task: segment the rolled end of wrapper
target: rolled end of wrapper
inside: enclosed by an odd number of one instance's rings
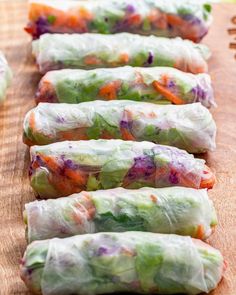
[[[214,184],[215,186],[216,181],[216,177],[212,170],[207,166],[205,165],[203,173],[201,179],[200,188],[205,188],[209,189],[213,188]]]
[[[216,249],[207,243],[202,241],[198,239],[192,239],[193,243],[195,244],[198,249],[198,251],[202,257],[202,258],[204,262],[204,271],[206,278],[206,282],[208,290],[210,291],[217,287],[218,284],[220,283],[227,268],[227,263],[224,259],[220,251]],[[213,258],[211,261],[211,257]]]
[[[27,248],[25,252],[23,257],[20,262],[20,276],[30,291],[34,294],[42,294],[41,286],[41,282],[47,254],[48,250],[48,241],[35,241],[30,244]]]
[[[53,71],[48,73],[40,80],[39,85],[36,93],[35,98],[37,104],[41,102],[47,102],[54,103],[58,102],[58,100],[56,96],[56,91],[53,84],[50,80],[50,76],[54,77],[53,76]]]

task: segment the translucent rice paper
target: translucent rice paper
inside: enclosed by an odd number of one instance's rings
[[[27,227],[27,238],[29,242],[57,237],[66,237],[79,234],[103,232],[146,231],[160,233],[168,233],[184,235],[189,235],[196,238],[203,239],[207,238],[212,232],[212,228],[218,223],[212,201],[208,197],[206,190],[197,190],[189,188],[177,187],[159,189],[149,188],[142,188],[138,190],[128,190],[120,188],[90,192],[83,192],[65,198],[36,201],[26,204],[24,214]]]
[[[81,140],[105,138],[142,141],[145,140],[161,144],[169,145],[178,147],[194,153],[200,153],[215,149],[216,126],[211,114],[208,110],[199,103],[195,104],[179,106],[168,105],[163,106],[147,103],[128,101],[96,101],[77,104],[59,104],[41,103],[35,108],[29,111],[24,120],[24,143],[31,145],[42,145],[65,140]]]
[[[143,36],[126,33],[121,33],[112,35],[90,34],[45,34],[41,36],[39,40],[33,41],[33,54],[35,57],[41,73],[46,73],[47,71],[68,68],[76,68],[89,69],[106,67],[110,68],[127,65],[144,67],[161,66],[170,66],[187,72],[198,73],[206,72],[208,68],[206,61],[210,56],[210,52],[207,46],[200,44],[196,44],[188,40],[183,40],[180,38],[171,39],[151,36]]]
[[[43,146],[34,146],[30,148],[31,158],[31,165],[29,171],[32,188],[41,196],[45,198],[54,198],[68,195],[85,190],[89,190],[108,189],[123,186],[121,187],[134,189],[146,186],[151,187],[161,187],[180,186],[196,188],[210,188],[214,185],[215,179],[213,174],[202,159],[197,159],[183,150],[172,147],[161,145],[157,145],[150,142],[139,142],[116,140],[91,140],[89,141],[65,141]]]
[[[0,52],[0,104],[5,98],[7,89],[10,84],[10,83],[12,79],[12,74],[7,62],[7,61],[4,56],[3,53]]]
[[[200,241],[186,237],[139,232],[128,232],[124,233],[107,233],[91,234],[62,239],[56,239],[34,242],[28,246],[23,258],[21,266],[21,277],[29,288],[38,294],[49,295],[88,294],[104,294],[118,292],[134,292],[148,294],[174,294],[178,293],[191,294],[198,294],[204,292],[209,292],[216,287],[222,276],[224,264],[222,255],[219,251]]]
[[[127,32],[148,35],[152,34],[157,36],[174,37],[178,36],[189,39],[198,43],[207,33],[212,20],[211,11],[211,6],[208,1],[180,0],[128,0],[110,1],[105,0],[85,2],[83,1],[74,1],[32,0],[29,5],[29,21],[25,30],[35,38],[46,33],[94,33],[111,34],[121,32]]]
[[[86,70],[75,69],[73,70],[67,69],[48,72],[41,80],[36,95],[37,102],[51,102],[78,103],[96,100],[119,100],[121,99],[156,103],[161,104],[171,103],[176,104],[185,104],[189,103],[200,102],[205,106],[209,108],[215,105],[213,89],[211,83],[211,77],[207,74],[201,74],[195,75],[183,72],[171,67],[138,68],[127,66],[126,67]]]

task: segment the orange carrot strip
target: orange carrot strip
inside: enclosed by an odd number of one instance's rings
[[[205,165],[205,167],[202,177],[200,185],[200,188],[207,188],[209,189],[213,187],[216,182],[216,178],[214,174],[209,167]]]
[[[129,55],[126,53],[122,53],[120,56],[120,62],[124,63],[128,63],[129,61]]]
[[[59,137],[61,137],[61,139],[66,140],[88,140],[88,135],[87,137],[86,130],[88,129],[84,128],[78,128],[78,129],[63,131],[62,130],[59,134]]]
[[[201,239],[201,241],[204,237],[204,227],[201,223],[200,225],[198,225],[196,236],[196,238]]]
[[[165,85],[166,86],[169,80],[169,78],[167,74],[163,74],[162,77],[162,81],[163,85]]]
[[[130,15],[132,16],[128,17],[127,22],[130,26],[131,25],[137,26],[141,24],[142,20],[141,16],[138,14],[134,14],[136,15]]]
[[[88,20],[92,20],[93,18],[93,16],[91,12],[89,11],[84,7],[80,7],[79,10],[79,14],[83,19]]]
[[[79,185],[83,184],[82,185],[86,184],[86,180],[85,176],[80,173],[80,172],[72,170],[67,168],[66,170],[65,168],[65,172],[64,172],[66,176],[76,182],[76,184],[81,184]]]
[[[84,58],[84,63],[87,65],[97,65],[101,64],[100,58],[99,60],[97,57],[93,56],[88,56]]]
[[[121,128],[120,131],[121,131],[122,139],[127,140],[134,141],[136,140],[134,136],[125,128]]]
[[[109,132],[104,130],[101,135],[101,138],[104,139],[114,139],[114,135],[113,137]]]
[[[55,172],[62,167],[60,167],[60,166],[54,158],[53,160],[53,157],[48,156],[41,154],[39,154],[39,155],[43,161],[47,164],[48,168]]]
[[[177,105],[185,104],[185,103],[182,99],[175,95],[171,92],[168,90],[157,81],[154,81],[152,84],[154,88],[168,100],[173,103]]]
[[[176,15],[171,14],[167,14],[166,16],[168,23],[174,26],[182,26],[185,22],[182,18]]]
[[[35,131],[36,127],[35,116],[34,112],[32,112],[30,113],[29,122],[29,126],[32,131]]]
[[[109,83],[101,87],[99,91],[99,95],[102,97],[103,97],[108,100],[115,100],[117,97],[117,92],[121,85],[121,81],[117,80]]]
[[[153,203],[156,203],[157,201],[157,197],[156,196],[152,194],[150,197]]]

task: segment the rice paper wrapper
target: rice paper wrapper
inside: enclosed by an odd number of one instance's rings
[[[95,68],[112,68],[127,65],[139,67],[167,66],[176,68],[186,72],[191,72],[195,74],[206,72],[208,69],[206,61],[210,56],[210,52],[207,46],[200,44],[196,44],[188,40],[183,40],[180,38],[171,39],[152,36],[143,36],[126,33],[121,33],[112,35],[92,34],[44,34],[39,39],[32,42],[33,54],[35,57],[41,73],[46,73],[47,71],[68,68],[94,69]]]
[[[22,261],[21,270],[21,276],[29,288],[35,292],[46,295],[83,294],[104,294],[118,292],[126,292],[130,291],[139,293],[170,294],[182,293],[187,294],[197,294],[210,291],[216,287],[222,276],[224,264],[222,256],[219,251],[204,243],[187,237],[138,232],[128,232],[124,233],[103,233],[88,235],[76,236],[64,239],[55,239],[43,241],[37,241],[28,246]]]
[[[28,242],[57,237],[66,237],[79,234],[102,232],[144,231],[160,233],[171,233],[183,235],[189,235],[196,238],[203,239],[207,238],[212,232],[217,223],[217,219],[214,207],[212,201],[208,198],[207,191],[181,187],[159,188],[143,188],[136,190],[129,190],[121,188],[88,192],[82,192],[65,198],[36,201],[26,204],[24,214],[27,226],[27,238]]]
[[[47,198],[51,198],[70,195],[70,194],[84,190],[89,190],[108,189],[123,186],[121,187],[134,189],[146,186],[153,187],[166,187],[179,185],[180,186],[196,188],[211,188],[215,181],[212,172],[206,170],[205,161],[194,157],[186,152],[177,148],[161,145],[157,145],[150,142],[139,142],[116,140],[92,140],[88,141],[66,141],[44,146],[35,146],[31,147],[31,164],[29,172],[32,187],[41,196]]]
[[[184,149],[193,153],[200,153],[215,150],[216,125],[210,112],[199,103],[180,106],[167,105],[163,106],[148,103],[128,101],[95,101],[78,104],[59,104],[41,103],[35,108],[29,111],[24,120],[24,142],[29,145],[43,145],[68,139],[70,140],[109,139],[118,139],[140,141],[150,141],[155,143],[173,146]]]

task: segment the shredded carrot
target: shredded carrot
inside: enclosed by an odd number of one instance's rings
[[[31,165],[33,169],[36,169],[41,166],[39,164],[37,161],[33,161]]]
[[[31,35],[34,35],[32,36],[36,35],[36,26],[32,23],[29,24],[25,27],[24,28],[25,31]]]
[[[92,20],[93,18],[93,16],[91,12],[89,11],[84,7],[80,7],[79,10],[79,15],[83,18],[87,20]]]
[[[216,178],[214,174],[209,167],[205,165],[204,171],[202,177],[200,185],[200,188],[204,188],[211,189],[214,185],[216,181]]]
[[[60,166],[56,160],[57,159],[53,159],[53,157],[44,155],[43,154],[39,154],[39,155],[43,162],[44,161],[47,165],[49,169],[50,169],[54,172],[58,171],[61,167]]]
[[[167,86],[165,85],[167,85],[169,80],[169,76],[166,74],[164,74],[161,76],[163,85]]]
[[[153,22],[159,17],[160,13],[157,9],[153,9],[152,11],[151,9],[150,15],[149,13],[148,20],[151,22]]]
[[[167,27],[166,14],[162,13],[161,11],[157,9],[153,9],[150,14],[149,13],[148,19],[152,24],[153,25],[157,28],[160,29],[166,29]]]
[[[194,73],[199,74],[200,73],[204,73],[208,71],[208,67],[207,64],[203,64],[205,65],[199,66],[194,68]]]
[[[80,171],[75,171],[71,169],[67,168],[66,170],[65,168],[64,174],[69,178],[74,181],[77,185],[82,185],[86,184],[86,177],[79,172]]]
[[[136,15],[130,15],[132,16],[128,17],[127,22],[130,26],[131,25],[137,26],[141,24],[142,20],[141,16],[138,14],[134,14]]]
[[[201,239],[201,241],[204,237],[204,227],[201,223],[200,225],[198,225],[197,229],[196,238]]]
[[[29,126],[32,131],[35,131],[36,129],[35,115],[33,111],[31,111],[29,119]]]
[[[168,100],[173,103],[177,105],[185,104],[185,103],[182,99],[175,95],[171,92],[168,90],[157,81],[154,81],[152,84],[154,88]]]
[[[50,173],[48,179],[49,183],[62,195],[71,195],[71,194],[80,192],[82,189],[82,188],[69,179],[68,178],[65,182],[65,177],[62,175],[57,174],[59,173]]]
[[[185,22],[182,18],[176,15],[171,14],[167,14],[166,16],[168,23],[174,26],[182,26]]]
[[[129,55],[126,53],[122,53],[120,56],[120,62],[125,63],[127,64],[129,61]]]
[[[97,65],[101,64],[101,60],[95,56],[86,56],[84,59],[84,63],[87,65]]]
[[[134,141],[136,140],[134,136],[125,128],[120,128],[121,133],[122,137],[123,140],[127,140]]]
[[[29,19],[33,21],[37,20],[39,16],[46,14],[50,14],[52,10],[52,7],[43,4],[37,3],[30,3],[29,12]]]
[[[26,145],[31,146],[35,145],[33,144],[35,143],[28,138],[26,138],[28,137],[24,135],[23,137],[23,141]]]
[[[126,255],[131,257],[134,256],[134,252],[129,249],[123,248],[122,249],[122,254]]]
[[[198,188],[198,187],[194,181],[195,180],[190,179],[192,178],[187,175],[181,174],[179,176],[179,182],[180,182],[182,186],[193,188]]]
[[[63,140],[88,140],[88,135],[87,137],[86,130],[88,129],[84,128],[78,128],[78,129],[63,131],[60,132],[59,135]]]
[[[104,139],[114,139],[114,135],[113,137],[109,132],[104,130],[101,135],[101,138]]]
[[[80,203],[75,204],[75,207],[79,208],[79,210],[85,213],[88,220],[94,219],[93,218],[96,212],[96,209],[94,205],[90,195],[85,191],[84,191],[80,194],[82,194],[82,199],[78,202]]]
[[[108,83],[100,88],[99,93],[100,96],[108,100],[115,100],[117,97],[117,92],[119,89],[121,85],[121,81],[117,80],[118,81],[115,81]]]
[[[67,20],[67,24],[68,26],[74,28],[72,27],[77,27],[79,25],[79,21],[78,16],[74,15],[70,14],[72,15],[68,15]]]
[[[153,203],[156,203],[157,201],[157,197],[156,196],[152,194],[150,197]]]
[[[166,166],[162,166],[164,167],[157,168],[154,175],[155,179],[157,179],[165,175],[167,175],[165,174],[169,171],[168,170]]]

